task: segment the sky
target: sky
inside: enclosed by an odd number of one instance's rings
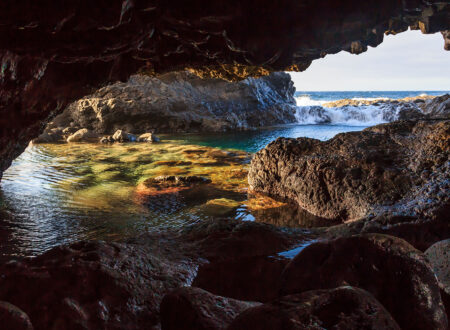
[[[369,47],[368,51],[359,55],[353,55],[343,51],[334,55],[327,55],[324,59],[315,60],[307,70],[299,73],[295,72],[290,73],[296,87],[297,91],[347,91],[356,90],[360,91],[393,90],[419,90],[423,91],[440,90],[450,91],[450,51],[444,51],[444,40],[441,33],[425,35],[418,31],[408,31],[395,35],[385,36],[383,43],[375,48]]]

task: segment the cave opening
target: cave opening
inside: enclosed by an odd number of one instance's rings
[[[449,298],[448,267],[450,192],[450,119],[449,4],[445,2],[394,2],[324,1],[320,6],[308,1],[284,1],[278,5],[252,6],[249,2],[215,5],[196,1],[191,4],[121,0],[101,13],[90,3],[48,5],[55,15],[46,18],[37,7],[0,16],[0,99],[0,317],[0,323],[26,329],[153,329],[228,329],[279,328],[280,322],[292,326],[359,329],[445,329],[448,325]],[[415,321],[408,316],[413,309]]]

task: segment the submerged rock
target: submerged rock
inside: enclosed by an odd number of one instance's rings
[[[163,299],[161,305],[161,325],[163,330],[213,330],[226,329],[227,327],[239,313],[249,308],[260,305],[254,302],[246,302],[224,297],[214,295],[204,290],[198,288],[184,287],[176,290],[166,295]]]
[[[143,75],[132,76],[128,82],[115,84],[102,88],[93,94],[72,104],[52,122],[58,127],[75,126],[86,127],[100,134],[112,134],[117,130],[122,130],[137,134],[156,130],[160,132],[200,131],[221,131],[235,129],[246,129],[277,124],[295,122],[294,110],[295,102],[293,97],[295,89],[289,75],[285,73],[275,73],[258,79],[249,78],[241,82],[228,82],[218,79],[202,79],[189,72],[168,73],[157,78]],[[147,142],[157,142],[157,138],[150,136],[142,137]],[[127,140],[124,135],[123,140]]]
[[[344,329],[399,330],[400,328],[383,306],[369,293],[361,289],[349,286],[344,286],[333,289],[308,291],[300,294],[286,296],[264,305],[247,309],[234,320],[228,330],[242,330],[257,329],[261,330],[310,329]]]
[[[249,184],[251,189],[272,195],[284,197],[297,202],[299,206],[316,215],[330,219],[351,220],[379,214],[416,215],[430,219],[445,217],[448,209],[450,194],[450,183],[448,179],[450,143],[450,120],[438,121],[397,122],[375,126],[362,131],[339,134],[332,139],[324,142],[314,139],[304,138],[290,139],[281,137],[253,156],[249,173]]]
[[[296,256],[285,269],[281,278],[281,294],[285,295],[320,289],[328,289],[344,285],[350,285],[364,289],[373,294],[390,313],[402,329],[447,329],[448,322],[440,294],[438,283],[434,274],[424,255],[403,240],[391,236],[375,234],[366,234],[351,237],[316,243],[307,247]]]

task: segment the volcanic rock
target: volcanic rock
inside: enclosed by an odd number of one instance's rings
[[[27,314],[15,306],[9,303],[0,300],[0,323],[4,329],[13,330],[33,330],[33,327],[29,318]]]
[[[437,277],[439,285],[441,289],[441,293],[444,304],[446,308],[447,313],[447,317],[450,317],[450,238],[436,243],[426,250],[425,254],[431,265]]]
[[[293,97],[295,89],[289,75],[281,72],[257,79],[249,78],[243,81],[233,83],[218,79],[202,79],[189,72],[178,72],[155,77],[140,75],[132,76],[128,82],[115,84],[102,88],[93,94],[71,104],[63,113],[53,120],[54,126],[48,126],[47,131],[57,125],[61,127],[71,126],[88,128],[100,134],[113,134],[115,130],[125,130],[136,134],[149,131],[168,132],[193,131],[220,131],[236,129],[246,129],[283,123],[295,122],[294,109],[295,101]]]
[[[288,265],[284,271],[281,280],[281,294],[285,295],[304,292],[309,290],[326,289],[347,285],[358,287],[369,291],[389,312],[402,329],[447,329],[448,322],[440,295],[438,283],[434,274],[424,255],[403,240],[391,236],[376,234],[366,234],[312,244],[300,252]]]
[[[270,301],[278,297],[278,289],[275,284],[278,280],[283,270],[289,261],[285,258],[270,256],[250,256],[248,257],[241,257],[227,258],[224,260],[212,260],[208,263],[201,265],[193,282],[192,286],[201,288],[215,294],[241,300],[264,302]]]
[[[67,138],[67,142],[93,142],[93,141],[97,142],[99,137],[96,133],[89,130],[85,128],[84,128],[77,131],[71,135]]]
[[[36,329],[125,329],[150,328],[159,324],[159,306],[164,294],[178,287],[189,284],[195,270],[191,258],[178,248],[181,242],[173,243],[160,235],[144,243],[135,244],[92,242],[82,242],[55,248],[36,258],[22,261],[10,262],[1,266],[0,299],[8,301],[17,306],[27,314]]]
[[[170,293],[163,298],[161,305],[161,320],[162,330],[177,330],[181,329],[188,330],[205,330],[226,329],[227,327],[238,314],[247,309],[260,305],[257,303],[240,301],[233,299],[214,295],[204,290],[197,288],[186,287],[177,289]]]
[[[330,219],[353,220],[371,215],[391,214],[411,216],[416,215],[429,219],[446,217],[450,199],[450,182],[448,178],[450,167],[450,120],[437,121],[397,122],[370,127],[362,131],[339,134],[332,139],[324,142],[308,138],[299,138],[295,139],[279,138],[260,151],[253,157],[249,174],[249,185],[253,190],[293,200],[301,207],[313,214]]]
[[[346,286],[333,289],[308,291],[301,294],[284,296],[270,303],[248,309],[240,314],[229,326],[228,330],[239,330],[258,329],[262,330],[307,329],[365,329],[382,330],[389,329],[396,330],[400,328],[383,306],[368,292],[358,288]]]

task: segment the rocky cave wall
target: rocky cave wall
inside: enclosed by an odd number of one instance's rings
[[[313,60],[344,50],[357,54],[366,51],[368,46],[376,46],[382,42],[384,33],[393,34],[404,31],[410,27],[431,34],[442,30],[447,50],[450,21],[450,1],[388,0],[341,0],[301,0],[262,1],[238,0],[226,1],[128,0],[100,1],[85,0],[57,2],[53,1],[7,0],[0,3],[0,175],[25,148],[29,141],[42,131],[46,123],[70,102],[109,82],[126,79],[132,74],[139,71],[154,74],[184,69],[188,69],[202,77],[218,77],[230,80],[239,80],[249,76],[261,76],[273,71],[301,71],[306,69]]]

